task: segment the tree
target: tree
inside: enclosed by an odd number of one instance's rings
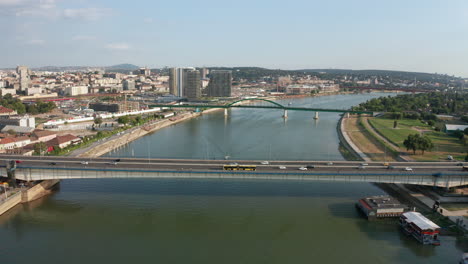
[[[35,144],[34,143],[33,149],[34,147],[34,153],[38,155],[39,155],[45,152],[47,148],[46,144],[44,142],[40,142]]]
[[[464,129],[464,134],[467,135],[468,135],[468,127]]]
[[[418,138],[421,136],[418,134],[411,134],[409,135],[408,135],[407,139],[405,139],[403,143],[407,150],[413,150],[413,153],[416,154]]]
[[[98,125],[102,124],[103,121],[101,117],[96,117],[94,120],[94,124]]]
[[[11,135],[16,135],[17,134],[16,131],[12,130],[14,129],[10,129],[6,132]]]
[[[417,147],[422,151],[422,155],[424,155],[425,150],[430,151],[434,148],[434,145],[429,137],[425,136],[418,138]]]
[[[432,120],[430,120],[426,123],[430,126],[434,126],[435,122]]]
[[[393,128],[396,128],[398,123],[397,120],[394,120],[394,123]]]
[[[124,125],[129,123],[130,122],[130,118],[127,116],[122,116],[118,118],[117,121],[119,124],[124,124]]]

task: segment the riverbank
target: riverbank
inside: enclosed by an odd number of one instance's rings
[[[103,142],[95,146],[91,146],[87,151],[74,156],[79,157],[98,157],[103,155],[115,149],[123,146],[129,143],[142,137],[155,132],[160,129],[180,123],[193,118],[201,116],[204,113],[208,113],[221,110],[222,109],[210,109],[204,112],[196,113],[186,113],[180,114],[173,118],[167,119],[162,120],[152,124],[145,125],[125,131],[115,137],[112,137]]]
[[[36,200],[45,196],[51,193],[54,186],[58,184],[61,180],[46,180],[38,183],[30,187],[25,187],[19,188],[17,192],[10,196],[0,203],[0,216],[12,209],[18,205],[30,202]]]
[[[344,145],[362,158],[367,158],[374,161],[383,161],[387,162],[396,161],[408,161],[411,159],[399,153],[398,149],[387,149],[393,146],[379,135],[367,122],[367,117],[350,116],[352,117],[341,117],[338,133],[344,136],[339,138],[344,141]],[[449,211],[442,207],[435,213],[432,208],[436,201],[441,201],[443,198],[435,194],[429,195],[422,189],[417,186],[406,186],[402,184],[382,184],[375,184],[388,194],[404,203],[416,208],[444,227],[452,226],[451,231],[446,233],[453,234],[462,233],[468,231],[467,222],[468,224],[467,212],[462,210],[456,213]]]

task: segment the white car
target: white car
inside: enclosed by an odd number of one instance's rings
[[[403,169],[406,171],[412,171],[414,170],[410,167],[407,167]]]
[[[286,169],[286,166],[279,166],[279,169],[284,170]]]
[[[333,162],[328,162],[327,165],[333,165]]]
[[[82,161],[81,164],[86,165],[90,164],[89,163],[88,161]]]
[[[270,163],[267,161],[262,161],[261,164],[263,165],[267,165]]]
[[[305,167],[300,167],[299,170],[304,171],[308,169]]]
[[[368,166],[368,163],[361,163],[361,166]]]

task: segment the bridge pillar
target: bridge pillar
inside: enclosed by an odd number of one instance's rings
[[[225,108],[224,111],[224,116],[228,116],[228,108]]]
[[[288,110],[284,110],[283,118],[288,118]]]
[[[348,111],[345,116],[347,118],[351,117],[350,116],[350,113]]]
[[[315,118],[316,120],[319,119],[319,113],[317,112],[315,112],[314,120]]]

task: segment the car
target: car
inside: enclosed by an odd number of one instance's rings
[[[327,165],[333,165],[333,162],[328,162]]]
[[[90,164],[89,163],[88,161],[82,161],[81,164],[86,165]]]
[[[54,162],[50,162],[49,165],[56,165],[58,163]]]
[[[315,165],[307,165],[306,168],[314,169],[315,167]]]
[[[387,162],[384,162],[383,165],[384,166],[388,166],[391,165]]]
[[[286,166],[279,166],[279,169],[284,170],[286,169]]]
[[[434,173],[433,176],[436,177],[441,177],[442,175],[442,173],[440,172],[436,173]]]
[[[447,156],[447,160],[453,160],[453,156],[449,155]]]
[[[270,163],[267,161],[262,161],[261,164],[263,165],[267,165]]]
[[[300,167],[299,170],[303,171],[307,170],[307,167]]]
[[[24,162],[20,160],[17,160],[14,162],[18,164]]]
[[[458,166],[463,166],[464,165],[461,161],[460,163],[455,164]]]
[[[361,166],[368,166],[368,163],[361,163]]]
[[[360,169],[365,169],[366,167],[362,165],[361,165],[356,168]]]
[[[235,162],[232,162],[228,164],[231,166],[236,166],[239,164]]]
[[[414,170],[410,167],[405,167],[404,170],[407,171],[412,171]]]
[[[117,165],[118,163],[114,161],[109,163],[112,165]]]
[[[388,166],[387,169],[395,169],[395,167],[393,166]]]
[[[115,162],[120,162],[122,160],[120,159],[116,159]]]

